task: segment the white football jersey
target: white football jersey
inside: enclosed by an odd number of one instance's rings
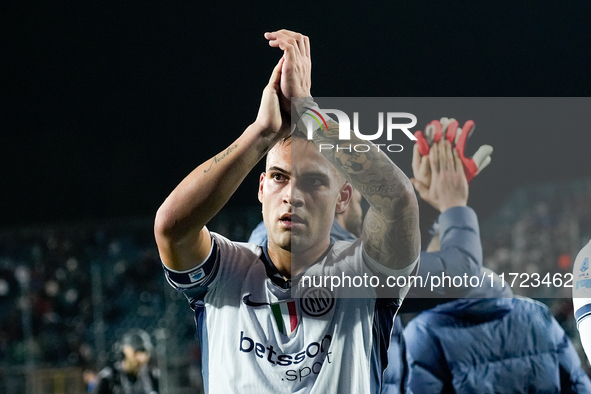
[[[377,299],[373,287],[363,288],[364,298],[343,298],[350,289],[307,288],[298,298],[292,297],[291,282],[283,279],[269,258],[266,249],[253,244],[235,243],[218,234],[212,233],[213,247],[208,258],[193,269],[181,272],[165,268],[167,279],[171,285],[186,295],[195,314],[197,329],[202,348],[202,368],[206,393],[278,393],[359,394],[380,392],[383,371],[387,365],[387,349],[394,317],[401,303],[401,298]],[[361,241],[334,243],[320,260],[309,268],[304,275],[362,275],[370,270],[364,261]]]
[[[573,267],[573,306],[574,314],[579,332],[582,345],[589,361],[591,358],[591,274],[590,270],[591,248],[591,241],[581,249],[576,258]]]
[[[591,241],[581,249],[576,258],[573,268],[573,307],[577,324],[578,326],[581,321],[591,316],[591,271],[590,267],[591,251]]]

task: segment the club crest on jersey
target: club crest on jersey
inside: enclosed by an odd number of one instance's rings
[[[314,317],[318,317],[323,315],[330,311],[334,305],[335,301],[333,295],[328,289],[320,287],[313,287],[305,290],[300,299],[300,304],[303,311],[307,314]]]
[[[589,267],[589,258],[587,257],[586,256],[581,266],[580,270],[583,272],[585,272]]]
[[[297,328],[299,321],[296,305],[296,301],[290,300],[270,304],[273,316],[279,330],[283,335],[290,336],[294,333]]]

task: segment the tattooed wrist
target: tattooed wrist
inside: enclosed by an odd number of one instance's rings
[[[206,170],[205,168],[204,173],[206,173],[210,171],[214,164],[216,164],[220,162],[224,159],[233,151],[238,147],[238,144],[234,144],[226,149],[224,152],[222,152],[214,157],[211,161],[210,165]]]

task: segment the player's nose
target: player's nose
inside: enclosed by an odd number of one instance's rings
[[[303,206],[303,199],[301,191],[296,187],[292,187],[292,181],[290,181],[284,191],[285,193],[283,199],[284,203],[292,205],[294,207],[299,207]]]

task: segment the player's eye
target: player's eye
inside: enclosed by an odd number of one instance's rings
[[[278,173],[273,173],[271,176],[272,179],[276,181],[281,182],[287,180],[287,178],[284,174]]]
[[[318,187],[323,185],[324,184],[321,178],[311,177],[310,178],[306,178],[306,180],[305,181],[308,186],[313,187]]]

